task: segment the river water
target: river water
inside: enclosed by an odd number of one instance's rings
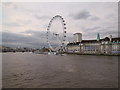
[[[2,75],[2,82],[3,88],[117,88],[118,86],[118,57],[116,56],[99,56],[79,55],[66,55],[62,56],[58,55],[45,55],[41,54],[25,53],[3,53],[2,56],[2,70],[3,68]]]

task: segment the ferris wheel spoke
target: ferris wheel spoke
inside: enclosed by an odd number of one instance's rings
[[[53,48],[54,44],[53,46],[51,42],[50,44],[51,40],[54,40],[56,38],[59,43],[57,43],[59,47],[56,47],[57,50],[58,48],[58,51],[61,47],[64,48],[66,35],[66,31],[65,28],[66,30],[66,25],[65,21],[63,17],[59,15],[57,15],[53,17],[50,21],[47,28],[47,36],[46,34],[47,38],[48,47],[52,50],[55,49]],[[54,20],[56,19],[59,18],[63,26],[62,25],[63,33],[64,34],[58,33],[52,33],[50,27],[51,29],[51,26]],[[52,35],[54,36],[56,37],[52,37]],[[60,38],[60,36],[61,36],[61,37]]]

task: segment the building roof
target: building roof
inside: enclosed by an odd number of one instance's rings
[[[116,38],[112,38],[112,41],[118,41],[116,40],[120,41],[120,37]]]
[[[76,42],[66,44],[68,45],[79,45],[81,43],[101,43],[103,41],[109,41],[111,40],[107,37],[104,38],[99,40],[100,41],[94,40],[83,40],[80,42]],[[115,41],[115,42],[119,41],[120,43],[120,37],[116,37],[118,38],[112,38],[112,42]]]
[[[79,34],[83,34],[81,33],[74,33],[73,35]]]

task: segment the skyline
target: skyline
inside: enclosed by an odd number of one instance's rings
[[[118,35],[118,3],[116,2],[106,2],[108,3],[102,2],[89,2],[81,3],[83,2],[75,3],[77,2],[72,3],[68,2],[58,3],[52,3],[32,2],[33,3],[27,2],[21,2],[17,3],[13,2],[14,3],[3,3],[2,7],[3,11],[3,17],[2,15],[3,25],[3,30],[1,31],[3,35],[3,44],[16,45],[31,46],[29,47],[36,46],[45,45],[46,36],[45,36],[48,24],[51,18],[56,15],[60,15],[65,19],[67,27],[67,42],[71,41],[72,37],[73,34],[78,32],[83,34],[83,39],[96,39],[97,32],[98,33],[100,33],[101,38],[103,38],[112,34],[113,37],[117,37]],[[54,28],[59,31],[61,31],[57,29],[60,26],[57,24],[52,26],[56,26]]]

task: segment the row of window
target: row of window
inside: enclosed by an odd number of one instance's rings
[[[98,48],[95,46],[85,46],[83,47],[82,45],[81,50],[84,51],[97,51]],[[109,46],[105,46],[103,47],[102,45],[101,49],[104,50],[102,49],[106,50],[110,48],[113,52],[114,51],[119,51],[120,49],[120,45],[115,45],[111,47],[111,49]],[[79,51],[80,49],[80,47],[70,47],[67,49],[72,50]]]

